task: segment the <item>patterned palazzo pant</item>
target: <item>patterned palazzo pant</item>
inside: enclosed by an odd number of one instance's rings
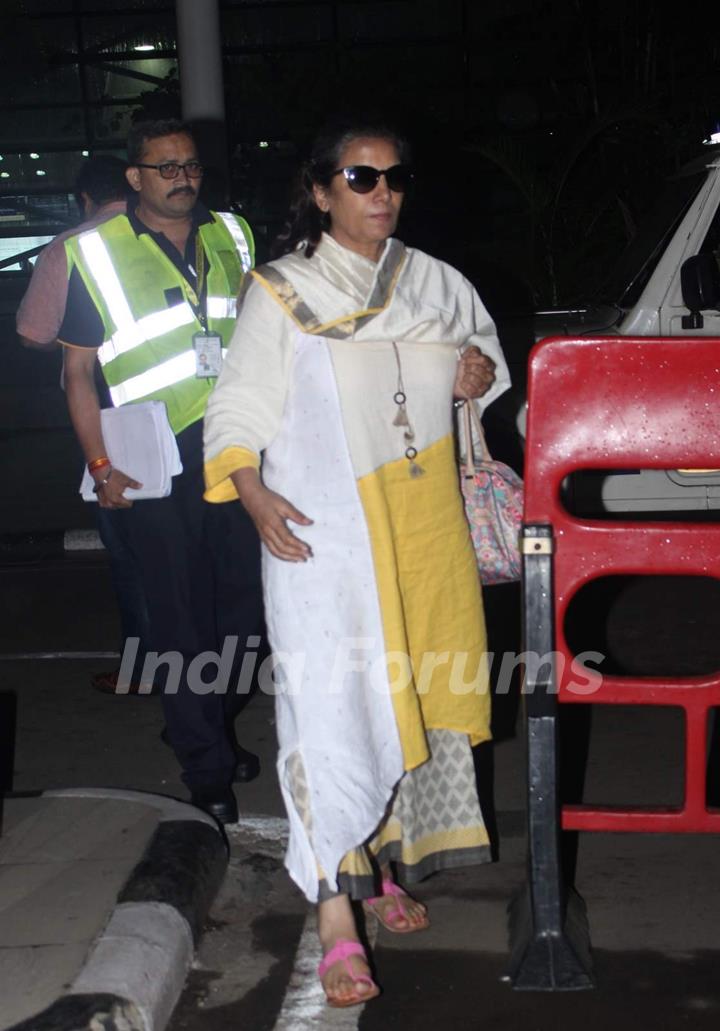
[[[346,854],[340,864],[337,880],[340,891],[357,900],[374,896],[380,892],[380,866],[390,862],[395,864],[399,880],[407,884],[415,883],[438,871],[491,861],[489,842],[478,800],[472,753],[467,735],[450,730],[428,730],[427,735],[431,757],[426,763],[404,774],[398,783],[385,815],[373,835]],[[300,752],[295,752],[288,759],[287,767],[293,801],[312,843],[312,827],[307,780]],[[318,868],[320,902],[333,897],[324,872]]]

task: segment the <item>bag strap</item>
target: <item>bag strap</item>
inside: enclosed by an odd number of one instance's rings
[[[466,472],[466,478],[474,477],[476,470],[472,431],[473,425],[476,431],[483,461],[491,461],[492,457],[487,446],[481,421],[473,402],[469,399],[462,407],[462,415]]]

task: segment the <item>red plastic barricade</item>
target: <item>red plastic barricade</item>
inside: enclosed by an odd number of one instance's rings
[[[681,808],[634,809],[618,807],[565,806],[562,813],[563,829],[656,832],[720,832],[720,811],[707,811],[705,790],[708,707],[720,705],[720,675],[684,678],[600,676],[587,694],[569,690],[571,656],[563,631],[566,610],[575,593],[591,579],[614,574],[720,576],[720,525],[664,522],[601,521],[575,518],[561,505],[560,490],[564,477],[581,469],[636,469],[717,468],[720,464],[720,340],[709,338],[608,338],[588,339],[553,338],[538,345],[531,356],[525,479],[525,524],[550,524],[553,536],[555,647],[566,661],[559,663],[559,701],[563,702],[680,706],[685,712],[685,799]]]
[[[563,627],[569,603],[583,585],[609,575],[691,575],[720,577],[720,525],[585,519],[570,514],[560,501],[563,479],[580,470],[715,468],[720,466],[720,339],[606,338],[586,339],[551,338],[537,345],[530,358],[528,423],[525,470],[525,508],[522,534],[524,690],[528,767],[528,874],[526,884],[510,905],[510,979],[515,989],[572,990],[594,986],[589,930],[583,901],[567,881],[559,829],[606,831],[720,832],[720,811],[708,810],[705,803],[705,772],[708,708],[720,705],[720,675],[684,678],[596,676],[579,694]],[[560,804],[558,760],[558,703],[665,705],[682,707],[686,723],[685,793],[683,806],[648,809]]]

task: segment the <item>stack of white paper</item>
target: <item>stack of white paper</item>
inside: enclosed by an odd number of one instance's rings
[[[128,500],[136,500],[169,496],[172,488],[171,478],[183,471],[175,436],[169,424],[165,403],[155,400],[101,410],[101,425],[107,453],[113,467],[143,484],[141,489],[126,488],[124,495]],[[86,466],[80,487],[80,493],[85,501],[97,501],[97,494],[92,491],[95,483]]]

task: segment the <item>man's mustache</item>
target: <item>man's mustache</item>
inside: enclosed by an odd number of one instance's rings
[[[180,194],[189,193],[190,195],[195,196],[196,192],[192,187],[188,186],[180,186],[168,192],[168,198]]]

